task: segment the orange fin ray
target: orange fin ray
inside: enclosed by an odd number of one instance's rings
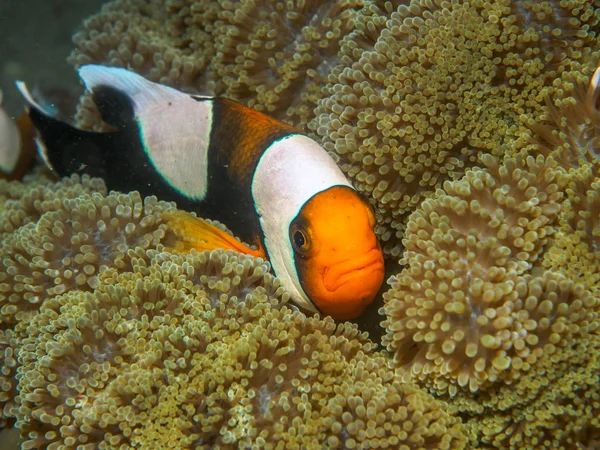
[[[247,254],[265,259],[266,255],[261,249],[255,250],[243,243],[239,241],[232,235],[210,223],[187,212],[179,210],[171,210],[163,213],[162,218],[169,232],[165,244],[166,247],[182,252],[188,252],[194,248],[199,251],[221,249],[232,250],[241,253]]]

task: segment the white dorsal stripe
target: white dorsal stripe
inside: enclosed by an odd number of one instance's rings
[[[336,185],[351,186],[347,179],[326,151],[313,140],[303,135],[290,135],[272,144],[261,157],[254,174],[252,185],[252,194],[265,237],[265,244],[273,269],[291,295],[300,306],[312,311],[316,309],[302,288],[295,265],[293,251],[289,236],[289,227],[291,222],[298,214],[303,205],[316,194]]]
[[[166,182],[181,194],[193,200],[201,200],[206,196],[208,181],[208,152],[210,132],[212,121],[212,101],[199,102],[188,95],[170,87],[151,82],[139,75],[126,69],[93,65],[85,65],[79,71],[80,76],[90,91],[99,86],[105,85],[121,91],[131,99],[139,128],[143,147],[156,171],[164,178]]]

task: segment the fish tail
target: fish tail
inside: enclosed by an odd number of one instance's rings
[[[82,171],[93,176],[103,176],[106,162],[101,150],[103,146],[98,141],[102,139],[101,134],[78,129],[54,117],[52,113],[48,112],[34,99],[25,83],[17,80],[16,85],[26,101],[26,112],[36,131],[36,136],[35,140],[38,154],[44,163],[51,171],[55,171],[58,175],[63,176]]]

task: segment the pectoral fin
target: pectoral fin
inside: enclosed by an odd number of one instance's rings
[[[230,234],[210,223],[187,212],[179,210],[174,210],[163,213],[162,217],[168,228],[168,232],[165,244],[167,247],[181,252],[188,252],[193,249],[200,251],[208,250],[221,249],[231,250],[261,258],[266,259],[266,255],[263,249],[256,250],[239,241]]]

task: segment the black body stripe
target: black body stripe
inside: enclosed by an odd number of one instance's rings
[[[248,135],[256,131],[244,124],[247,120],[242,111],[230,108],[230,100],[214,98],[213,103],[213,125],[210,138],[208,171],[209,177],[208,190],[202,206],[205,217],[216,219],[224,223],[238,236],[245,240],[257,236],[262,244],[265,240],[252,194],[252,179],[257,166],[264,151],[277,140],[290,134],[288,130],[282,128],[273,132],[269,129],[260,130],[257,134],[262,135],[262,139]],[[233,166],[240,163],[239,158],[243,158],[244,174],[235,173]],[[241,144],[249,141],[255,144],[250,148],[242,148]]]

